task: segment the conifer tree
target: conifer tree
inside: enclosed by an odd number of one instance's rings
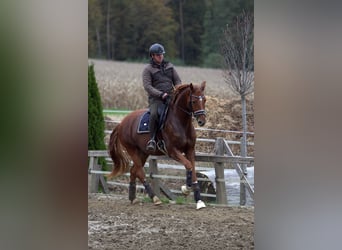
[[[96,80],[94,69],[94,65],[88,65],[88,150],[105,150],[106,148],[104,141],[104,131],[105,127],[103,114],[103,110],[100,96]],[[99,163],[105,168],[105,159],[99,159]]]

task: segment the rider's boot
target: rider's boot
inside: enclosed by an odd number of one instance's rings
[[[156,143],[155,139],[156,135],[156,132],[154,131],[152,132],[151,130],[152,134],[151,138],[147,143],[146,150],[149,151],[154,152],[156,149]]]
[[[152,110],[151,113],[149,122],[150,138],[151,138],[147,143],[146,150],[152,152],[154,152],[156,149],[156,141],[155,141],[157,129],[158,123],[158,116],[156,112],[155,111],[155,115],[152,115]],[[153,106],[153,108],[157,110],[157,106]]]

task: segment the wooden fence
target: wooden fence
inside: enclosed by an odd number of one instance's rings
[[[228,204],[225,183],[226,182],[224,174],[224,163],[231,163],[234,167],[240,178],[240,205],[245,205],[246,201],[246,197],[245,188],[249,193],[251,198],[254,200],[254,189],[248,181],[246,168],[244,166],[254,163],[254,157],[245,157],[235,156],[229,146],[227,141],[222,138],[217,138],[215,141],[215,154],[203,154],[197,153],[195,156],[195,162],[203,162],[212,163],[215,170],[216,194],[216,200],[218,204]],[[103,188],[104,192],[108,192],[108,187],[103,174],[107,174],[111,172],[101,171],[98,162],[98,157],[109,157],[108,152],[103,150],[101,151],[97,150],[95,151],[88,151],[89,162],[88,175],[88,192],[97,192],[99,183]],[[149,162],[149,169],[150,173],[146,176],[151,178],[151,184],[157,196],[162,192],[170,199],[174,200],[177,197],[172,193],[176,192],[167,188],[166,186],[159,182],[159,179],[171,178],[184,179],[186,177],[158,175],[158,160],[171,159],[166,156],[149,156],[148,160]],[[206,179],[197,178],[198,180],[205,181],[209,181]],[[213,195],[203,194],[203,196],[215,196]],[[197,172],[200,169],[196,167]]]

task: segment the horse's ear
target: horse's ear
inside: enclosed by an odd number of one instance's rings
[[[193,90],[193,85],[194,84],[190,83],[190,88],[192,92]]]
[[[206,81],[203,81],[201,84],[201,89],[203,92],[206,86]]]

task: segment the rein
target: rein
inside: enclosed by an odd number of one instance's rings
[[[178,108],[187,114],[191,116],[192,116],[193,113],[186,110],[179,106],[177,106]]]

